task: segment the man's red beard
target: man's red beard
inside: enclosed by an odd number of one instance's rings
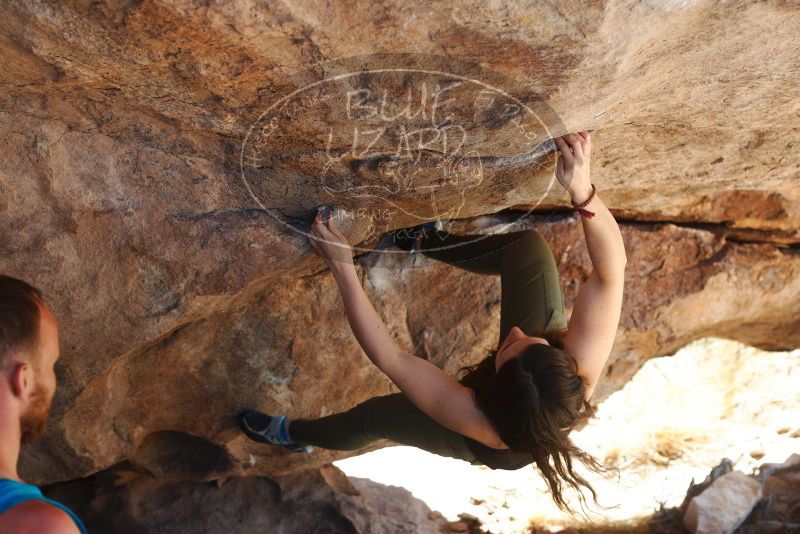
[[[26,411],[20,419],[21,433],[21,440],[22,444],[29,443],[38,439],[44,434],[47,424],[50,405],[51,400],[48,400],[45,389],[40,382],[35,388],[31,398],[31,403]]]

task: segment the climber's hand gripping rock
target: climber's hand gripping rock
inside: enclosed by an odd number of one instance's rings
[[[336,225],[334,217],[329,217],[325,222],[321,213],[318,212],[315,219],[312,224],[309,233],[309,242],[314,252],[325,260],[331,270],[352,266],[353,262],[353,252],[345,236]]]

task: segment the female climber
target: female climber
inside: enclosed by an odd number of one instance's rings
[[[568,324],[555,259],[544,237],[534,229],[484,237],[420,233],[394,239],[399,248],[419,250],[424,255],[476,273],[501,276],[500,330],[497,348],[476,365],[460,369],[469,371],[457,381],[429,361],[399,348],[364,293],[353,263],[352,249],[333,220],[323,221],[319,214],[310,231],[310,245],[327,263],[338,284],[351,329],[367,356],[402,392],[373,397],[344,412],[315,419],[287,419],[285,415],[272,416],[250,409],[238,415],[242,432],[255,441],[280,445],[293,451],[310,452],[313,445],[333,450],[357,450],[381,438],[495,469],[518,469],[533,462],[545,479],[559,508],[570,510],[561,492],[565,485],[576,491],[582,506],[585,500],[580,487],[588,488],[597,503],[595,491],[583,477],[572,469],[574,460],[599,473],[606,469],[571,441],[568,433],[582,420],[593,414],[589,401],[612,347],[620,316],[626,255],[619,227],[590,182],[590,131],[554,138],[559,154],[555,172],[557,180],[566,188],[579,212],[593,270],[579,289]],[[430,223],[419,228],[430,229]]]

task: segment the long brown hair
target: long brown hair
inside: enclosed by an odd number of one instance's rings
[[[458,382],[475,390],[477,403],[487,416],[497,433],[512,451],[529,453],[533,464],[539,470],[549,487],[556,505],[561,509],[573,514],[562,495],[564,483],[577,492],[581,507],[585,508],[585,500],[581,487],[588,488],[597,506],[597,493],[588,482],[573,470],[574,458],[596,473],[610,471],[590,455],[573,444],[568,435],[577,423],[590,417],[595,411],[585,399],[585,386],[582,378],[577,374],[577,363],[572,355],[563,349],[563,341],[567,331],[565,327],[557,330],[532,332],[528,335],[546,338],[550,345],[540,343],[530,345],[520,356],[507,360],[497,372],[495,366],[497,348],[489,350],[489,354],[479,363],[461,368],[459,372],[468,371]]]

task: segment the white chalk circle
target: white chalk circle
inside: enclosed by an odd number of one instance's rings
[[[326,61],[287,79],[283,97],[273,99],[248,129],[240,150],[240,172],[247,191],[262,210],[287,227],[306,235],[316,206],[330,204],[371,219],[375,229],[388,226],[384,220],[400,213],[419,224],[435,220],[450,220],[465,216],[461,214],[471,197],[488,194],[500,199],[509,192],[492,190],[491,175],[525,171],[555,151],[550,130],[565,131],[560,119],[531,88],[524,87],[478,64],[435,55],[419,54],[377,54]],[[530,214],[557,182],[554,171],[544,192],[520,218]],[[484,234],[461,245],[486,238]],[[353,245],[353,251],[372,251]]]

